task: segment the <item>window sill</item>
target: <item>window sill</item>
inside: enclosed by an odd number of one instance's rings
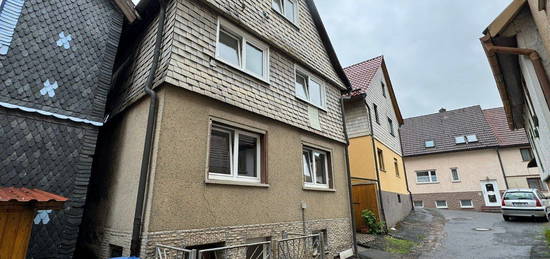
[[[461,207],[461,209],[474,209],[474,207]]]
[[[218,63],[224,64],[226,66],[232,69],[236,70],[241,73],[256,80],[260,81],[260,82],[265,84],[270,85],[269,77],[266,79],[254,74],[249,72],[244,69],[240,68],[240,67],[228,62],[223,59],[216,56],[212,58]],[[214,65],[217,66],[217,65],[218,64]]]
[[[450,182],[454,183],[459,183],[462,181],[460,180],[454,180]]]
[[[303,186],[303,190],[311,191],[315,191],[330,192],[336,192],[336,190],[332,188],[317,187],[309,186]]]
[[[211,179],[206,179],[205,182],[207,184],[217,184],[224,185],[243,186],[252,187],[269,188],[270,186],[269,184],[259,183],[254,182],[236,181],[225,180]]]
[[[435,207],[438,209],[448,209],[448,207]]]
[[[438,184],[441,182],[436,181],[438,182],[418,182],[415,184]]]

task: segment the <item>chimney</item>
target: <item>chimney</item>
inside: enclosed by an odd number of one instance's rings
[[[440,108],[439,110],[439,114],[440,113],[446,112],[446,109],[444,108]]]

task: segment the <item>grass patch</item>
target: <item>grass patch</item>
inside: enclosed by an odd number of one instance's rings
[[[546,228],[544,231],[544,235],[546,242],[549,248],[550,246],[550,228]]]
[[[398,239],[390,236],[386,236],[385,239],[386,243],[385,250],[388,252],[398,254],[407,254],[411,253],[411,250],[415,247],[416,243],[412,241],[402,239]]]

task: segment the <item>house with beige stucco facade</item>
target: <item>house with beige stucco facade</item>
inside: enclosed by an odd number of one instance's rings
[[[342,93],[350,89],[350,84],[338,62],[313,1],[309,0],[218,1],[213,0],[144,0],[136,7],[142,19],[134,25],[124,27],[122,44],[116,62],[121,68],[115,72],[115,88],[109,95],[108,116],[105,128],[100,134],[100,142],[91,185],[93,189],[86,211],[86,225],[89,235],[80,243],[100,258],[124,255],[152,257],[158,244],[196,251],[209,258],[222,251],[207,250],[252,244],[241,249],[242,255],[234,258],[255,258],[273,246],[268,242],[311,235],[301,248],[322,242],[325,254],[331,257],[351,251],[353,238],[346,155],[346,139],[341,102]]]
[[[526,167],[533,157],[525,132],[521,130],[510,130],[507,126],[504,108],[497,108],[482,110],[480,105],[447,111],[443,108],[437,113],[405,119],[401,130],[402,142],[406,172],[409,180],[409,187],[412,193],[414,206],[420,208],[437,208],[487,211],[500,210],[502,192],[511,188],[536,188],[547,192],[547,186],[543,185],[537,168]]]
[[[525,129],[530,144],[533,150],[533,159],[529,165],[537,167],[545,184],[550,183],[550,82],[549,78],[550,64],[550,0],[514,0],[491,23],[483,32],[481,42],[484,49],[505,109],[509,128],[515,129]]]

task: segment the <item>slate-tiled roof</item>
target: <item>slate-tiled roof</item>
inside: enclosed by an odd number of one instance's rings
[[[480,106],[472,106],[464,108],[415,117],[405,119],[400,131],[404,156],[412,156],[454,151],[458,151],[485,148],[498,146],[498,141],[491,127],[485,118],[484,114]],[[455,136],[471,135],[476,134],[478,142],[463,144],[455,144]],[[425,142],[429,140],[435,140],[435,147],[431,148],[425,148]]]
[[[523,129],[516,130],[512,130],[508,127],[506,114],[503,107],[498,107],[500,108],[495,108],[483,110],[485,117],[492,129],[497,139],[500,147],[501,146],[528,145],[529,144],[526,133]]]
[[[381,66],[383,60],[383,56],[379,56],[350,66],[343,69],[349,79],[351,83],[353,89],[351,95],[354,96],[365,93],[369,86],[376,73]]]

